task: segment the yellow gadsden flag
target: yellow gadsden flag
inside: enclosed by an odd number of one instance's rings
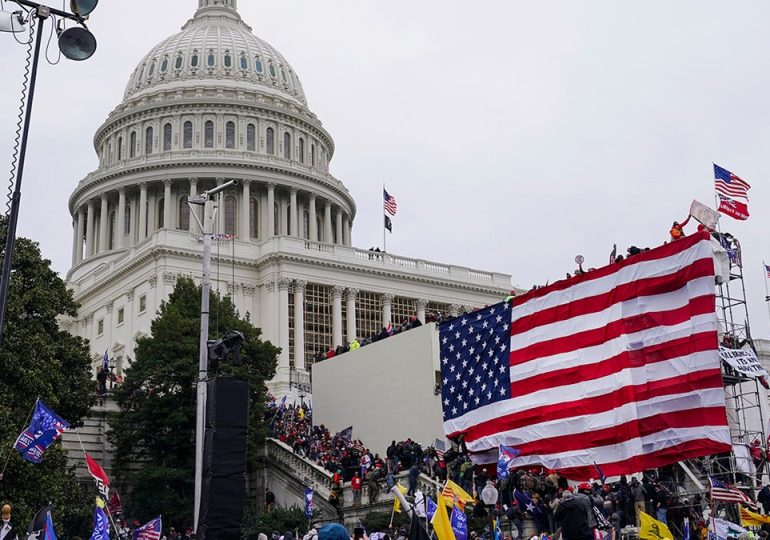
[[[770,516],[765,516],[751,511],[741,506],[740,511],[740,516],[743,527],[754,526],[760,527],[764,524],[770,524]]]
[[[647,513],[640,512],[640,520],[641,524],[639,534],[639,538],[642,540],[674,540],[674,536],[665,524],[655,519]]]
[[[442,494],[447,506],[451,508],[454,506],[455,497],[463,503],[462,506],[473,501],[473,497],[469,495],[466,491],[453,481],[449,480],[446,483]]]
[[[446,496],[437,497],[437,507],[431,521],[438,540],[456,540],[448,515],[446,507]]]
[[[394,500],[393,511],[399,513],[401,512],[400,505],[400,500],[398,497],[394,497]],[[408,491],[407,487],[403,486],[400,481],[397,484],[398,489],[404,496]]]

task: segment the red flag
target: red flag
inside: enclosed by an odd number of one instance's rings
[[[112,494],[110,499],[107,505],[110,514],[114,515],[118,515],[123,513],[122,503],[119,496],[117,489],[112,490]]]
[[[718,210],[723,213],[737,220],[747,220],[749,216],[749,213],[747,204],[721,194],[718,194],[720,204]]]
[[[98,490],[103,497],[105,501],[109,499],[109,480],[103,468],[86,452],[84,452],[88,469],[95,481],[97,485]]]

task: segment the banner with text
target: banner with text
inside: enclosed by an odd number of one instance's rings
[[[748,376],[756,378],[766,378],[770,377],[753,350],[749,349],[732,349],[724,347],[720,347],[720,357],[729,364],[737,371]]]

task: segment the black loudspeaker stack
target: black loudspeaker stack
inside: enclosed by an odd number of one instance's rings
[[[246,381],[229,378],[216,378],[208,384],[203,475],[203,484],[197,540],[240,540],[246,486],[249,385]]]

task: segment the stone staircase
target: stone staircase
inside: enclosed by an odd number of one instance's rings
[[[78,429],[64,431],[62,435],[62,442],[68,453],[68,465],[76,467],[76,476],[79,482],[92,484],[93,480],[87,469],[83,449],[104,468],[108,476],[111,477],[113,460],[113,448],[107,440],[106,433],[108,428],[107,421],[108,416],[118,412],[118,406],[110,394],[99,399],[88,417],[84,419],[84,425]]]

